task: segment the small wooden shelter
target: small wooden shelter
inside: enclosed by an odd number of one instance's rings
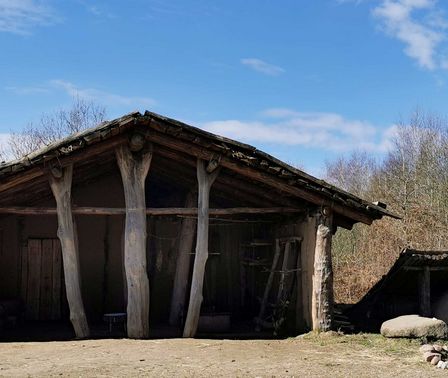
[[[358,330],[378,332],[384,321],[403,315],[416,314],[427,317],[436,317],[448,322],[448,251],[422,251],[410,249],[404,249],[388,273],[381,278],[358,303],[349,310],[349,318]]]
[[[39,320],[59,319],[69,314],[77,337],[89,337],[89,325],[101,320],[104,313],[122,311],[127,313],[127,331],[130,338],[147,338],[150,327],[164,322],[183,327],[183,337],[194,337],[202,320],[215,316],[234,321],[255,318],[258,328],[275,326],[283,322],[296,332],[307,329],[326,330],[331,329],[333,296],[331,253],[331,240],[338,227],[351,228],[355,222],[369,223],[384,216],[394,216],[381,205],[370,203],[302,172],[248,145],[224,138],[150,112],[133,113],[66,138],[17,160],[0,165],[0,298],[21,298],[25,304],[26,319]]]

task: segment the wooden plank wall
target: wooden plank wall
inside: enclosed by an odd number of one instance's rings
[[[28,320],[55,320],[60,319],[61,315],[62,295],[62,267],[60,243],[57,239],[29,239],[26,250],[22,251],[22,276],[21,283],[22,297],[25,301],[26,309],[25,315]]]
[[[317,229],[316,218],[312,217],[308,217],[300,224],[298,232],[303,237],[301,250],[302,276],[302,295],[303,317],[303,325],[306,330],[310,330],[312,326],[311,313],[312,291],[312,287],[314,268],[314,253],[316,241],[316,231]]]

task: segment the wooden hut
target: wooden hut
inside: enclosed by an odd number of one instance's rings
[[[338,227],[351,228],[355,222],[369,223],[384,216],[394,216],[381,205],[370,203],[304,173],[248,145],[224,138],[150,112],[133,113],[66,138],[17,160],[0,165],[0,299],[21,298],[25,305],[25,318],[35,320],[54,320],[69,316],[77,337],[89,337],[89,325],[100,321],[105,313],[122,312],[127,313],[127,334],[133,338],[147,338],[150,328],[167,322],[183,330],[183,337],[194,337],[201,322],[213,328],[213,317],[221,320],[220,326],[255,319],[258,328],[277,326],[283,322],[296,332],[308,329],[329,330],[332,322],[332,283],[331,240]]]
[[[402,315],[417,314],[427,317],[436,317],[448,322],[448,251],[421,251],[410,249],[404,249],[388,273],[379,280],[360,301],[348,311],[349,317],[358,330],[379,332],[382,322]]]

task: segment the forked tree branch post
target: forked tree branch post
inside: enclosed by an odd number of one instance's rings
[[[196,224],[196,219],[192,218],[184,218],[182,221],[179,239],[178,251],[175,276],[174,278],[173,291],[172,295],[169,321],[170,325],[179,325],[181,315],[185,313],[186,305],[185,307],[187,289],[188,285],[190,268],[191,254],[193,249]],[[187,195],[185,203],[185,208],[196,206],[196,194],[194,191],[190,191]]]
[[[209,198],[211,186],[217,177],[220,169],[215,165],[212,171],[203,160],[198,159],[197,166],[198,192],[198,216],[197,237],[192,279],[188,311],[184,328],[183,337],[194,337],[196,333],[199,321],[200,311],[203,298],[203,286],[206,262],[208,258],[209,216]]]
[[[332,247],[332,232],[333,214],[331,208],[325,207],[317,214],[317,225],[314,264],[313,285],[312,296],[312,323],[313,331],[324,332],[331,330],[332,326],[333,310],[333,276],[331,251]]]
[[[128,145],[122,145],[116,148],[116,157],[122,179],[126,206],[125,233],[124,238],[124,262],[127,286],[128,299],[127,306],[127,329],[128,337],[138,339],[149,337],[149,281],[147,273],[146,242],[147,235],[146,226],[145,182],[152,158],[152,150],[148,151],[143,149],[144,145],[140,144],[139,148],[135,148],[135,142]],[[139,137],[132,137],[131,142]]]
[[[66,292],[67,299],[70,313],[70,319],[74,329],[77,338],[84,338],[89,337],[90,333],[86,317],[82,298],[80,276],[80,270],[78,244],[76,228],[72,213],[71,192],[73,169],[73,164],[63,168],[54,168],[50,170],[49,180],[50,186],[56,201],[58,222],[58,237],[61,243]]]

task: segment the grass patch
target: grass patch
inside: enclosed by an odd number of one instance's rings
[[[418,353],[418,349],[421,344],[420,339],[386,338],[379,334],[360,333],[358,334],[348,335],[340,334],[335,332],[318,334],[311,332],[299,338],[302,340],[324,347],[331,347],[344,346],[347,348],[355,350],[360,349],[367,349],[376,354],[376,352],[383,355],[385,354],[391,356],[409,356]]]

